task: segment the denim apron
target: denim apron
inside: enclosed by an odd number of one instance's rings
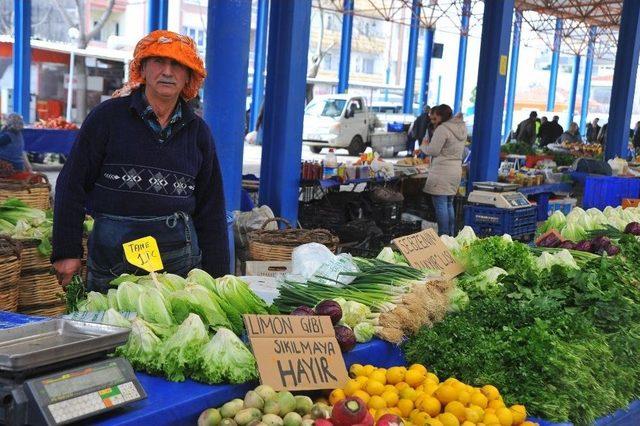
[[[87,286],[89,290],[105,293],[109,290],[109,282],[123,273],[134,274],[145,274],[147,272],[129,264],[126,260],[122,245],[130,241],[147,236],[153,236],[157,241],[165,272],[185,276],[192,269],[200,267],[202,257],[193,221],[187,213],[178,212],[168,216],[154,217],[128,217],[100,214],[94,215],[94,226],[88,241],[88,257],[87,261],[88,275],[88,282]]]

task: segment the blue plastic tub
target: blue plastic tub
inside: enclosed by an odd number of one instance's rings
[[[488,206],[478,205],[467,205],[465,208],[465,225],[470,226],[478,236],[482,237],[496,235],[508,234],[515,238],[521,238],[526,239],[535,233],[538,213],[536,206],[528,207],[517,209],[502,209]]]
[[[616,207],[621,205],[623,198],[640,198],[640,178],[635,178],[600,176],[590,175],[584,178],[584,195],[582,203],[584,209],[595,207],[601,210],[608,206]]]

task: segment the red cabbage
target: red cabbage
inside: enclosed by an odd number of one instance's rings
[[[342,318],[342,311],[341,307],[337,301],[331,300],[324,300],[317,305],[315,309],[316,314],[320,316],[329,316],[331,319],[333,325],[336,325]]]
[[[599,236],[592,239],[592,251],[598,253],[605,251],[611,244],[611,240],[608,237],[604,236]]]
[[[587,240],[582,240],[584,241],[581,241],[575,245],[575,250],[587,252],[591,252],[593,249],[593,245],[591,241]]]
[[[340,347],[342,352],[348,352],[354,348],[356,344],[356,338],[354,333],[349,327],[343,326],[335,326],[334,329],[336,338]]]
[[[574,243],[571,241],[568,240],[563,242],[557,247],[564,249],[568,249],[571,250],[575,249],[575,243]]]
[[[311,308],[306,306],[300,306],[293,311],[292,311],[290,315],[305,316],[312,316],[316,315],[315,311]]]
[[[543,247],[549,248],[553,248],[558,247],[561,243],[560,239],[558,237],[555,233],[550,233],[550,234],[546,236],[541,240],[538,242],[538,246]]]
[[[620,254],[620,248],[614,245],[609,245],[605,250],[607,254],[607,255],[612,256],[617,255],[619,252]]]
[[[639,236],[640,236],[640,223],[636,222],[629,222],[625,228],[624,232],[628,234]]]

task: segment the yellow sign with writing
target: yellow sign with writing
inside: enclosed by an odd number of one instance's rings
[[[500,58],[500,62],[499,71],[500,75],[505,76],[507,75],[508,60],[508,56],[506,55],[501,55]]]
[[[123,244],[123,247],[127,261],[133,265],[145,270],[148,272],[153,272],[161,270],[164,268],[156,240],[153,236],[148,236]]]

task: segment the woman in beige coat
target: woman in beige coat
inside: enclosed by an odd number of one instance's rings
[[[443,104],[435,107],[431,111],[431,120],[435,128],[431,141],[424,141],[420,148],[425,154],[432,157],[428,178],[424,188],[424,192],[431,195],[437,219],[439,235],[449,235],[454,236],[455,228],[455,215],[453,205],[453,200],[460,184],[462,172],[462,158],[467,135],[466,126],[460,113],[452,118],[452,109],[447,105]]]

